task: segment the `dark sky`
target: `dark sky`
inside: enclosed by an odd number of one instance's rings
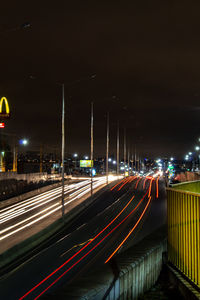
[[[172,155],[182,157],[185,153],[193,149],[200,132],[200,1],[151,1],[147,0],[133,1],[61,1],[14,1],[1,4],[0,15],[0,96],[7,96],[12,110],[12,118],[7,122],[5,132],[15,133],[20,137],[29,137],[31,147],[35,147],[41,142],[45,145],[59,146],[61,142],[61,88],[55,83],[60,82],[69,83],[96,73],[96,80],[85,80],[66,88],[66,134],[67,152],[89,153],[90,141],[90,102],[94,101],[94,150],[96,155],[104,154],[106,146],[106,111],[110,111],[111,152],[115,152],[117,119],[120,123],[122,140],[123,127],[127,127],[127,138],[131,148],[136,147],[143,155],[154,156]],[[23,31],[16,28],[27,21],[31,23],[31,27]]]

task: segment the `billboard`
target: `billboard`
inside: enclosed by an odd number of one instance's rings
[[[93,167],[93,161],[89,160],[80,160],[80,167],[86,168],[90,168]]]

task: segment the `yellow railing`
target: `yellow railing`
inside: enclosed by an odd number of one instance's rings
[[[167,188],[167,195],[168,217],[168,257],[169,261],[173,264],[182,272],[192,281],[200,288],[200,194],[185,191],[177,190],[173,188]]]

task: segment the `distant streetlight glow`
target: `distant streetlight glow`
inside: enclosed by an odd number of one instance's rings
[[[84,159],[87,160],[88,160],[88,156],[84,156]]]
[[[190,155],[192,155],[192,152],[187,153]]]
[[[28,144],[28,140],[26,139],[22,139],[19,141],[20,145],[22,145],[26,146]]]
[[[169,159],[172,161],[175,159],[172,157]]]
[[[76,153],[75,152],[73,156],[75,157],[78,157],[78,154]]]
[[[199,145],[198,147],[197,145],[195,148],[196,151],[199,151],[200,149]]]
[[[107,160],[110,162],[113,160],[110,158]]]

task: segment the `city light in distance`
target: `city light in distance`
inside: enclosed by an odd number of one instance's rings
[[[76,153],[75,152],[73,156],[75,157],[78,157],[78,154]]]
[[[26,146],[28,144],[28,140],[26,139],[21,139],[19,142],[20,145],[22,145]]]

